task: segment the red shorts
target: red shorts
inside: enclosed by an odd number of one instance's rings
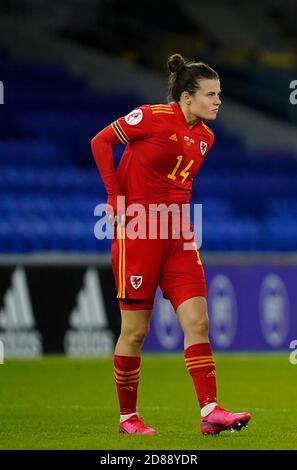
[[[125,236],[125,229],[117,227],[117,236],[112,241],[112,265],[121,308],[130,310],[129,303],[132,309],[140,309],[134,306],[138,304],[137,300],[143,300],[141,309],[152,309],[156,290],[159,284],[165,298],[170,300],[175,310],[184,301],[190,298],[198,296],[206,297],[206,285],[203,267],[201,263],[198,250],[194,240],[194,235],[191,240],[186,240],[187,245],[194,249],[184,249],[185,238],[181,237],[175,240],[171,235],[166,239],[143,239],[137,238],[133,240]]]

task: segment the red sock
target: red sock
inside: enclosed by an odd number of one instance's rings
[[[211,347],[209,343],[204,343],[200,344],[195,344],[188,347],[184,352],[186,364],[188,371],[192,377],[198,400],[201,408],[212,402],[216,402],[216,379],[215,364],[213,359]]]
[[[140,357],[135,357],[114,355],[114,376],[116,384],[118,397],[120,408],[120,414],[130,414],[136,412],[137,392],[140,374]]]

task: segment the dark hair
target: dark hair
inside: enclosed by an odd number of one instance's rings
[[[187,91],[190,95],[194,94],[199,87],[199,80],[204,79],[219,79],[218,73],[208,65],[203,62],[198,62],[190,61],[179,54],[173,54],[168,58],[167,63],[169,74],[168,83],[169,99],[173,99],[175,102],[179,102],[182,91]]]

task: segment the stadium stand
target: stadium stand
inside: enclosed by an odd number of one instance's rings
[[[93,233],[95,223],[94,208],[98,202],[105,202],[105,192],[91,155],[90,139],[109,122],[143,102],[138,95],[95,93],[90,91],[82,80],[70,76],[63,68],[19,61],[10,57],[3,49],[0,54],[1,79],[10,86],[5,90],[5,105],[0,107],[0,253],[24,253],[49,251],[68,252],[95,252],[108,250],[109,240],[96,240]],[[228,250],[233,251],[292,251],[297,249],[297,202],[296,181],[297,173],[296,156],[293,151],[282,149],[280,166],[280,149],[270,150],[264,158],[259,158],[259,150],[247,149],[240,138],[227,131],[220,122],[213,126],[216,137],[216,144],[195,182],[193,190],[194,202],[203,203],[203,249],[210,251]],[[115,149],[115,159],[119,160],[123,147]]]

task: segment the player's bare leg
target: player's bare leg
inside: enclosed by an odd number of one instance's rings
[[[149,330],[149,326],[151,310],[121,310],[121,332],[115,348],[114,361],[114,374],[117,390],[120,407],[120,420],[119,431],[128,434],[156,434],[155,430],[146,426],[138,416],[136,409],[137,399],[137,393],[140,375],[140,364],[141,360],[140,356],[142,347],[145,337]]]
[[[140,356],[142,347],[145,337],[149,331],[149,327],[151,314],[151,310],[121,310],[121,331],[115,349],[115,354],[119,355],[128,356]]]
[[[197,396],[201,409],[201,423],[200,425],[202,434],[218,434],[224,430],[235,430],[239,431],[246,426],[251,418],[250,414],[246,412],[238,413],[232,413],[218,406],[216,402],[216,376],[215,365],[208,337],[208,322],[207,303],[205,297],[193,297],[181,303],[178,307],[176,312],[182,328],[184,332],[184,337],[185,359],[188,371],[192,377]]]
[[[184,333],[184,349],[185,349],[192,345],[209,342],[208,335],[208,322],[207,303],[204,297],[200,296],[191,298],[181,303],[177,309],[176,313],[179,319],[182,328]]]

